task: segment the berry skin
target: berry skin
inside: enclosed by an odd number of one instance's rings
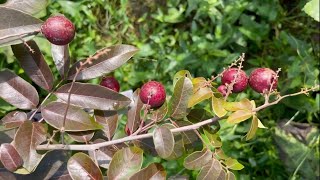
[[[251,88],[255,91],[259,93],[264,93],[264,91],[269,91],[272,83],[274,80],[274,83],[272,87],[272,89],[276,89],[277,88],[277,84],[276,73],[272,70],[268,68],[256,68],[250,75],[249,80],[249,84]]]
[[[57,45],[65,45],[69,43],[74,39],[75,33],[75,27],[71,21],[64,16],[62,15],[56,15],[58,16],[53,16],[47,19],[41,27],[41,31],[43,35],[47,38],[50,43]]]
[[[248,82],[248,78],[246,74],[243,70],[240,70],[240,71],[237,77],[236,82],[233,87],[233,88],[232,92],[237,93],[244,91],[246,89]],[[231,84],[235,77],[238,71],[238,69],[236,68],[231,68],[227,70],[223,73],[222,80],[222,85]]]
[[[226,96],[227,92],[227,87],[225,85],[221,85],[216,89],[224,96]]]
[[[141,87],[141,90],[139,95],[141,100],[144,104],[148,104],[152,107],[150,108],[155,108],[159,107],[165,102],[166,98],[166,92],[164,86],[160,83],[156,81],[150,81],[146,83]]]
[[[118,81],[113,77],[109,76],[110,77],[103,77],[100,83],[100,85],[110,89],[114,91],[119,92],[120,90],[120,85]]]

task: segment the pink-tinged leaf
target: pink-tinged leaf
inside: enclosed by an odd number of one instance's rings
[[[117,45],[99,50],[93,57],[102,52],[104,52],[98,56],[93,60],[91,64],[86,64],[82,69],[76,78],[76,80],[84,80],[96,78],[108,73],[109,73],[118,68],[129,60],[138,50],[136,47],[129,45]],[[72,80],[76,74],[77,68],[79,68],[81,63],[83,63],[86,59],[77,62],[72,66],[70,70],[68,80]]]
[[[42,23],[42,21],[28,14],[26,14],[18,10],[13,9],[4,7],[0,7],[0,47],[5,46],[22,43],[24,41],[20,40],[22,39],[25,41],[31,39],[35,35],[40,32]]]
[[[156,110],[151,112],[152,114],[151,120],[153,120],[159,122],[164,119],[168,112],[168,105],[166,101],[161,107]]]
[[[183,139],[184,145],[186,149],[191,149],[193,148],[193,144],[197,141],[199,140],[199,139],[196,133],[192,130],[188,131],[181,132],[181,134]],[[188,121],[176,121],[176,124],[180,127],[191,125],[192,123]]]
[[[88,113],[78,107],[77,107],[70,105],[68,111],[66,118],[65,127],[65,131],[75,131],[73,132],[81,131],[85,131],[99,129],[101,128],[101,125],[100,125],[91,118]],[[63,121],[65,113],[67,106],[67,104],[60,102],[52,102],[41,108],[43,109],[41,111],[44,119],[48,124],[60,130],[63,125]]]
[[[146,167],[147,168],[142,169],[138,172],[132,176],[131,176],[129,180],[161,180],[165,180],[166,178],[166,172],[162,165],[158,163],[153,163]]]
[[[225,179],[225,173],[220,162],[219,161],[215,159],[211,159],[209,163],[201,169],[197,177],[197,180],[212,180]]]
[[[188,113],[188,102],[192,94],[193,90],[193,88],[192,83],[190,79],[185,77],[182,77],[176,82],[173,95],[170,100],[170,116],[175,119],[181,119],[185,117]]]
[[[255,114],[252,119],[251,125],[249,130],[246,136],[246,140],[249,140],[253,138],[256,133],[256,132],[258,128],[258,119]]]
[[[37,92],[35,88],[23,79],[18,76],[12,72],[6,69],[1,71],[0,72],[0,97],[12,105],[20,109],[32,109],[34,108],[38,105],[39,101],[39,97]]]
[[[72,94],[70,99],[70,103],[76,106],[82,107],[83,108],[87,108],[103,110],[117,110],[123,108],[127,106],[131,103],[131,100],[125,96],[107,88],[97,85],[85,83],[79,83],[75,82],[71,91]],[[64,85],[57,90],[55,94],[58,98],[66,102],[67,102],[68,98],[69,91],[71,83]]]
[[[88,179],[93,180],[103,180],[102,171],[101,173],[100,169],[89,156],[85,154],[80,152],[81,153],[77,153],[71,157],[68,161],[67,167],[70,175],[74,180]]]
[[[12,50],[15,56],[18,60],[21,66],[24,70],[25,72],[32,80],[34,82],[39,86],[44,89],[48,91],[52,89],[53,85],[53,75],[49,67],[44,59],[44,57],[41,52],[35,41],[31,40],[29,41],[25,43],[27,43],[29,47],[28,47],[24,44],[22,44],[12,45]],[[30,49],[29,50],[30,47],[33,51],[32,53]]]
[[[23,162],[22,158],[20,156],[17,151],[12,145],[7,143],[2,143],[0,149],[0,158],[1,162],[4,166],[7,169],[12,172],[13,172],[18,169],[18,168],[22,166]]]
[[[174,137],[174,148],[170,156],[164,159],[170,160],[175,159],[176,159],[182,156],[184,152],[185,152],[183,139],[181,133],[173,133]],[[168,123],[164,124],[163,123],[162,127],[167,127],[168,129],[172,129],[177,128],[173,125]]]
[[[23,122],[27,120],[27,114],[24,112],[17,111],[13,111],[9,113],[6,116],[1,119],[2,123],[5,127],[6,128],[15,128],[20,126]]]
[[[156,128],[153,133],[153,139],[156,151],[161,158],[168,158],[172,153],[174,149],[174,144],[175,144],[173,135],[169,128],[165,127],[166,126],[162,126],[157,128]]]
[[[74,141],[79,142],[87,143],[91,140],[94,135],[95,132],[93,131],[82,131],[78,132],[68,132],[68,134]]]
[[[240,110],[236,111],[229,116],[227,120],[228,123],[233,123],[231,124],[239,123],[248,119],[253,115],[253,112],[248,110]]]
[[[63,45],[63,46],[51,44],[51,53],[55,64],[57,69],[58,70],[60,75],[64,78],[67,74],[69,70],[70,62],[69,49],[69,45]]]
[[[36,150],[36,147],[46,140],[46,130],[43,124],[37,122],[25,121],[19,128],[17,131],[16,135],[12,144],[16,149],[22,158],[23,160],[23,167],[29,172],[33,172],[38,165],[45,154],[38,154]]]
[[[95,118],[98,123],[103,126],[103,129],[102,129],[104,133],[109,140],[111,140],[117,128],[118,124],[118,115],[117,111],[107,111],[95,110],[94,113]]]
[[[194,152],[186,157],[183,164],[186,169],[193,170],[198,170],[200,169],[208,163],[209,163],[212,158],[212,152],[206,149],[201,150],[203,151],[198,151]]]
[[[140,148],[136,147],[127,147],[129,148],[124,148],[116,152],[111,161],[108,171],[107,170],[108,179],[126,179],[128,178],[140,170],[142,165],[143,159],[143,152]]]
[[[4,6],[13,9],[19,10],[25,12],[25,13],[34,15],[45,9],[48,3],[48,0],[7,0],[5,4],[2,5]]]
[[[129,107],[128,114],[128,118],[126,126],[127,130],[131,133],[128,134],[131,134],[136,131],[139,127],[141,122],[141,117],[140,113],[143,106],[143,104],[141,100],[140,99],[139,95],[140,89],[138,89],[134,92],[132,102],[130,106]]]

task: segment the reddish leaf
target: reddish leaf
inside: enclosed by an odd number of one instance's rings
[[[94,121],[85,111],[77,107],[70,105],[68,111],[66,118],[65,127],[65,131],[83,131],[99,129],[101,128],[99,124]],[[60,102],[52,102],[41,108],[43,109],[41,111],[44,119],[47,123],[56,128],[59,129],[63,126],[63,121],[67,104]]]
[[[166,172],[162,165],[157,163],[152,163],[154,164],[151,164],[145,168],[141,170],[132,176],[131,175],[130,180],[150,180],[148,179],[157,180],[165,180],[166,178]]]
[[[181,132],[181,133],[185,147],[186,149],[190,149],[193,148],[193,144],[198,140],[199,140],[198,136],[197,135],[194,131],[190,130],[191,131],[187,131]],[[180,127],[186,126],[189,125],[193,124],[188,121],[176,121],[176,124]]]
[[[0,155],[1,161],[5,168],[13,172],[17,169],[22,166],[23,162],[22,158],[20,156],[17,151],[12,145],[7,143],[2,143],[0,149]]]
[[[54,62],[58,70],[61,77],[66,77],[64,76],[68,73],[70,64],[69,50],[69,46],[67,45],[62,46],[58,45],[51,44],[51,51]]]
[[[24,44],[20,44],[14,45],[12,46],[12,50],[14,54],[18,60],[21,66],[24,70],[25,72],[37,85],[46,90],[51,90],[53,86],[53,75],[42,54],[40,50],[35,41],[31,40],[32,41],[25,42],[30,46],[28,47]],[[31,52],[30,48],[35,52]]]
[[[99,168],[92,160],[89,156],[85,154],[80,152],[81,153],[77,153],[71,157],[68,161],[67,167],[70,175],[72,178],[73,179],[84,179],[99,180],[103,180],[103,177],[101,172]]]
[[[225,179],[225,173],[223,169],[222,170],[222,166],[218,160],[214,159],[212,159],[207,165],[202,168],[197,177],[197,180],[210,180]]]
[[[72,93],[70,102],[71,104],[85,108],[89,108],[103,110],[117,110],[127,106],[130,104],[131,100],[125,96],[107,88],[97,85],[85,83],[74,83],[74,85],[71,92]],[[68,99],[69,90],[71,85],[71,83],[69,83],[59,88],[55,93],[56,96],[60,99],[66,102]]]
[[[18,76],[12,72],[6,69],[1,71],[0,72],[0,98],[4,99],[6,101],[16,107],[20,109],[31,109],[36,107],[39,102],[39,97],[37,92],[35,88],[23,79]]]
[[[183,139],[181,133],[173,133],[174,137],[174,148],[170,156],[165,159],[171,160],[172,159],[176,159],[182,156],[185,150],[184,148],[184,144]],[[175,127],[174,125],[168,123],[161,125],[170,129],[174,129]]]
[[[200,169],[208,163],[209,163],[212,158],[212,152],[206,149],[201,150],[203,151],[197,151],[191,154],[186,157],[183,164],[185,168],[189,169],[190,170],[198,170]]]
[[[158,122],[164,119],[165,115],[166,116],[168,112],[168,105],[166,101],[161,107],[156,110],[152,112],[152,116],[151,119]]]
[[[167,127],[163,126],[156,128],[153,133],[153,139],[155,147],[155,148],[159,156],[163,158],[168,158],[172,153],[174,149],[174,143],[175,145],[174,138],[174,137],[171,131]]]
[[[143,106],[143,104],[141,100],[140,99],[139,95],[140,89],[138,89],[134,92],[133,96],[132,100],[133,100],[129,107],[128,114],[128,118],[127,122],[126,127],[129,131],[130,133],[131,134],[136,131],[139,127],[141,122],[140,112]]]
[[[13,111],[9,113],[4,117],[2,118],[2,122],[6,129],[7,128],[15,128],[20,126],[23,122],[27,120],[27,114],[24,112],[17,111]]]
[[[114,70],[118,68],[129,60],[138,50],[136,47],[129,45],[117,45],[99,50],[96,54],[100,52],[100,53],[106,50],[109,50],[99,56],[95,59],[93,60],[91,64],[86,64],[76,78],[76,80],[81,80],[92,79],[103,75],[113,71]],[[70,70],[68,79],[71,80],[73,79],[76,73],[77,67],[78,69],[81,63],[82,63],[87,59],[85,59],[75,63]]]
[[[91,140],[94,135],[94,131],[82,131],[80,132],[68,132],[68,134],[74,141],[79,142],[87,143]]]
[[[43,124],[37,122],[25,121],[19,128],[17,132],[13,142],[12,143],[22,158],[24,163],[23,162],[23,166],[27,171],[32,172],[38,165],[45,154],[38,154],[36,150],[36,147],[46,140],[46,130]]]
[[[102,129],[104,133],[107,137],[110,141],[111,140],[117,128],[118,122],[118,115],[117,111],[107,111],[95,110],[94,113],[96,121],[97,122],[104,127]]]
[[[31,39],[35,35],[40,32],[42,22],[41,20],[17,10],[4,7],[0,7],[0,46],[4,46],[22,43],[22,39],[25,41]]]
[[[48,3],[48,0],[7,0],[7,1],[3,6],[10,8],[19,10],[24,12],[30,14],[34,15],[45,9]]]

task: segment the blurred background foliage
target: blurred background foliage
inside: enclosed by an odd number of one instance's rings
[[[309,87],[319,83],[320,34],[319,23],[307,15],[302,9],[308,1],[271,0],[267,1],[251,0],[132,0],[79,0],[75,1],[59,0],[51,0],[47,9],[36,16],[44,20],[53,14],[62,13],[75,23],[77,30],[76,38],[70,45],[70,52],[73,61],[79,60],[92,54],[97,50],[106,46],[123,43],[137,46],[141,50],[131,61],[116,71],[113,75],[120,81],[122,90],[135,89],[150,80],[157,80],[165,84],[168,92],[172,93],[172,79],[177,70],[188,69],[194,77],[202,76],[208,78],[218,73],[242,53],[247,54],[244,69],[248,75],[255,67],[268,67],[273,69],[282,68],[279,83],[279,91],[284,94],[299,91],[301,87]],[[255,139],[247,142],[242,137],[249,127],[246,122],[236,126],[223,126],[220,132],[226,154],[238,159],[246,167],[237,173],[238,179],[282,179],[293,178],[314,179],[319,176],[319,167],[318,162],[320,154],[318,149],[319,143],[319,93],[313,93],[308,96],[300,96],[288,99],[275,106],[258,113],[259,117],[269,129],[259,130]],[[9,47],[0,49],[0,69],[7,67],[13,70],[26,79],[28,79],[16,62]],[[37,41],[56,77],[59,76],[51,59],[50,45],[43,37],[39,36],[35,40]],[[256,100],[257,104],[263,103],[263,97],[249,89],[242,93],[231,96],[231,100],[238,100],[245,97]],[[164,162],[165,166],[170,169],[169,174],[173,175],[179,172],[183,174],[189,172],[182,169],[182,160]],[[0,99],[0,117],[13,108]],[[298,124],[294,133],[288,127],[282,123],[289,120]],[[305,138],[312,136],[314,140],[303,140],[297,138],[297,134]],[[161,161],[150,156],[149,161]],[[92,83],[98,83],[97,79]]]

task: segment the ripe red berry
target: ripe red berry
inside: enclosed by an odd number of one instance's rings
[[[71,21],[64,16],[62,15],[56,15],[58,16],[53,16],[47,19],[41,27],[41,31],[43,35],[47,38],[50,43],[57,45],[65,45],[69,43],[74,39],[75,33],[75,27]]]
[[[226,96],[227,92],[227,87],[225,85],[221,85],[216,89],[224,96]]]
[[[120,85],[118,81],[113,77],[109,76],[110,77],[103,77],[100,83],[100,85],[110,89],[114,91],[119,92],[120,90]]]
[[[276,73],[272,70],[268,68],[257,68],[250,74],[249,83],[250,87],[255,91],[259,93],[263,93],[265,91],[269,91],[271,86],[272,82],[274,83],[272,87],[272,89],[276,89],[277,87],[277,82]]]
[[[240,70],[240,71],[237,77],[235,84],[234,84],[232,92],[237,93],[244,91],[246,89],[248,82],[248,78],[246,74],[243,70]],[[235,77],[238,71],[238,68],[231,68],[227,70],[223,73],[222,80],[222,84],[224,85],[231,84]]]
[[[141,101],[145,104],[149,104],[151,107],[152,108],[160,107],[165,101],[166,99],[166,92],[164,86],[160,83],[156,81],[149,81],[142,86],[140,93],[140,97]]]

